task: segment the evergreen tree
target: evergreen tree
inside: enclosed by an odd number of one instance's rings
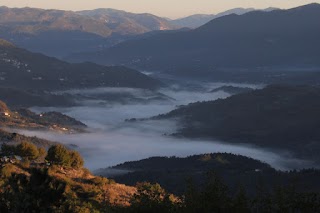
[[[58,144],[59,145],[55,145],[49,148],[46,158],[46,160],[47,160],[53,164],[57,165],[66,166],[71,166],[71,157],[69,151],[65,146]]]
[[[1,146],[1,155],[4,156],[8,156],[17,154],[17,150],[15,146],[5,144],[4,142]]]
[[[130,209],[134,212],[152,212],[156,213],[158,212],[160,213],[169,212],[174,209],[173,206],[173,198],[168,194],[166,192],[159,184],[154,184],[148,183],[144,182],[146,183],[138,183],[136,187],[137,187],[137,193],[136,193],[131,201],[131,207]]]
[[[47,153],[45,149],[41,147],[38,149],[39,154],[38,158],[41,158],[42,159],[46,157]]]
[[[17,153],[16,151],[17,155],[18,155],[28,160],[33,160],[37,159],[39,155],[39,151],[37,147],[34,144],[26,142],[22,142],[16,147]]]
[[[240,186],[238,191],[233,200],[233,211],[239,213],[245,213],[250,212],[249,199],[247,197],[245,189],[243,186]]]
[[[83,167],[84,163],[84,161],[82,157],[78,152],[74,151],[70,151],[69,154],[70,154],[71,162],[71,167],[75,168],[79,168]]]
[[[215,212],[221,213],[219,212],[230,212],[231,204],[231,200],[229,196],[228,195],[228,190],[227,186],[223,184],[221,180],[218,178],[214,172],[208,172],[207,177],[207,181],[205,185],[204,189],[201,193],[200,197],[200,201],[199,205],[201,205],[202,211],[200,212],[206,212],[210,213]]]
[[[192,179],[191,178],[187,180],[187,186],[186,191],[184,195],[184,203],[185,211],[188,212],[198,212],[199,202],[199,192],[198,192],[194,183]]]

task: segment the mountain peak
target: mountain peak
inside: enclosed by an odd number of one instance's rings
[[[309,4],[293,8],[290,10],[305,10],[318,9],[316,10],[320,9],[320,4],[318,3],[311,3]]]

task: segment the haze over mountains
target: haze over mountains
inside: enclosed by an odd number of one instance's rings
[[[108,37],[114,34],[126,35],[129,34],[140,34],[156,30],[168,30],[177,28],[168,22],[166,19],[155,16],[151,14],[136,14],[114,9],[99,9],[88,11],[81,11],[77,12],[58,10],[48,10],[32,8],[14,8],[0,7],[0,13],[1,15],[0,22],[2,26],[6,26],[14,32],[18,33],[37,34],[48,31],[60,30],[63,31],[80,31],[95,34],[104,37]]]
[[[144,39],[137,39],[121,43],[104,51],[72,56],[70,60],[78,61],[87,60],[103,64],[120,64],[150,71],[159,71],[172,74],[179,73],[180,75],[203,76],[220,71],[235,71],[292,70],[317,70],[320,66],[319,55],[320,57],[320,29],[318,24],[315,20],[320,20],[320,4],[312,4],[287,10],[277,10],[269,12],[259,11],[250,12],[243,15],[229,15],[215,19],[201,27],[191,31],[155,35]]]
[[[192,28],[197,28],[216,18],[232,14],[241,15],[249,12],[257,10],[253,8],[235,8],[233,9],[227,10],[227,11],[216,14],[197,14],[182,18],[174,20],[170,21],[177,26]],[[268,11],[277,10],[277,8],[268,8],[262,11]]]
[[[63,57],[73,53],[93,51],[104,49],[129,39],[133,39],[142,34],[151,32],[155,33],[167,30],[176,30],[182,28],[193,28],[198,27],[206,23],[215,18],[234,13],[242,14],[255,9],[250,8],[248,9],[238,8],[234,9],[214,15],[197,15],[175,20],[171,20],[146,13],[142,14],[138,14],[112,9],[99,9],[75,12],[71,11],[55,10],[48,10],[33,8],[10,8],[2,6],[0,9],[0,32],[2,38],[9,40],[19,46],[35,52],[39,52],[48,55],[58,57]]]
[[[102,47],[110,46],[123,40],[131,36],[157,30],[170,30],[178,28],[165,19],[149,14],[135,14],[113,9],[101,9],[90,11],[83,11],[77,12],[57,10],[48,10],[32,8],[14,8],[0,7],[0,29],[1,37],[9,40],[20,46],[33,51],[45,53],[54,56],[61,56],[69,53],[83,51],[96,50]]]
[[[152,31],[161,30],[168,30],[177,29],[177,27],[169,22],[164,18],[158,17],[154,15],[146,13],[144,14],[139,14],[131,13],[119,10],[111,9],[97,9],[95,10],[80,11],[76,13],[87,16],[105,23],[109,28],[113,30],[113,33],[120,34],[140,34]]]

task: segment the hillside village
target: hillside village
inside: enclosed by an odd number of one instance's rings
[[[61,113],[55,112],[49,112],[37,114],[27,109],[23,109],[11,110],[4,102],[0,101],[0,127],[10,128],[15,129],[42,130],[56,131],[63,133],[69,133],[84,132],[87,126],[81,122],[74,119]]]

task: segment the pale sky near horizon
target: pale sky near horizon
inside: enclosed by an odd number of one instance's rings
[[[151,13],[159,16],[173,18],[178,18],[194,14],[213,14],[237,7],[249,8],[253,7],[259,9],[270,7],[276,7],[284,9],[312,3],[320,3],[320,0],[0,0],[0,6],[17,7],[32,7],[48,9],[76,10],[87,10],[99,8],[110,8],[128,11],[128,12],[141,13]]]

